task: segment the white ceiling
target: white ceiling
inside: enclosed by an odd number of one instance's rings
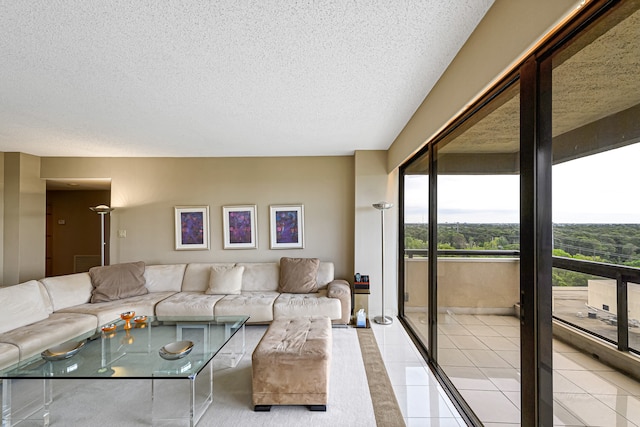
[[[308,1],[230,0],[136,1],[42,0],[20,1],[0,0],[0,151],[28,153],[39,156],[103,156],[126,157],[349,155],[355,150],[385,149],[389,147],[492,4],[494,0],[324,0]]]

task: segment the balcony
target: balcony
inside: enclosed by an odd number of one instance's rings
[[[637,269],[588,262],[554,258],[554,272],[569,271],[585,275],[585,287],[553,286],[553,334],[554,425],[619,425],[619,415],[636,424],[640,422],[640,359],[636,349],[640,349],[640,286],[629,282],[638,273]],[[461,251],[439,251],[438,265],[438,364],[474,411],[483,422],[520,423],[520,390],[519,259],[511,252],[494,251],[475,255],[454,256]],[[405,319],[420,340],[428,347],[427,314],[428,307],[426,251],[408,251],[405,260]],[[629,400],[622,412],[619,406],[606,407],[609,398]],[[628,316],[617,316],[622,303]]]

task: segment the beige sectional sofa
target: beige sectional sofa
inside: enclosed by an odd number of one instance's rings
[[[34,280],[0,289],[0,369],[26,359],[56,345],[85,333],[100,333],[100,326],[119,318],[119,313],[132,310],[141,315],[155,315],[159,317],[186,316],[250,315],[249,323],[269,323],[275,319],[315,315],[327,316],[336,324],[348,324],[351,310],[351,294],[349,282],[334,279],[334,267],[332,262],[319,262],[316,279],[317,287],[313,292],[283,292],[280,285],[281,279],[280,262],[266,263],[199,263],[144,266],[144,294],[103,302],[90,302],[95,288],[90,273],[80,273]],[[213,271],[232,270],[241,275],[241,288],[232,294],[211,293]]]

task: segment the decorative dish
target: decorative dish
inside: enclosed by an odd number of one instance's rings
[[[185,340],[186,341],[179,341],[168,344],[163,347],[159,350],[159,354],[163,359],[170,360],[176,360],[181,358],[189,354],[193,348],[193,342]]]
[[[133,318],[134,323],[145,323],[147,320],[147,316],[145,315],[141,315]]]
[[[116,324],[114,323],[110,323],[112,324],[109,324],[102,326],[101,330],[106,333],[111,332],[116,330]]]
[[[45,360],[52,361],[67,359],[73,356],[81,350],[85,346],[85,341],[81,341],[79,342],[73,342],[67,343],[52,347],[42,352],[41,355]]]

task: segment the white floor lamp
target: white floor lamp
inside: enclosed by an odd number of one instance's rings
[[[89,209],[99,214],[101,218],[101,266],[105,266],[105,244],[106,246],[105,237],[105,215],[115,209],[105,205],[99,205],[95,207],[90,207]]]
[[[384,253],[385,249],[384,238],[384,211],[392,207],[393,205],[387,202],[382,201],[371,205],[376,209],[380,210],[381,216],[381,242],[382,250],[381,267],[382,281],[381,279],[382,287],[382,312],[381,316],[376,316],[373,321],[379,324],[388,325],[392,323],[393,319],[390,317],[385,315],[384,294]]]

